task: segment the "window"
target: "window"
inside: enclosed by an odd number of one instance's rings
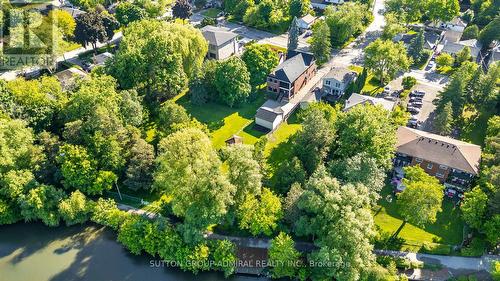
[[[432,163],[428,163],[427,165],[427,169],[432,169],[433,168],[433,164]]]
[[[335,85],[337,88],[340,87],[340,83],[336,83],[336,85]]]
[[[447,170],[448,167],[444,165],[440,165],[439,168],[443,170]]]
[[[270,91],[273,91],[273,88],[272,87],[268,87],[269,92]]]
[[[268,78],[269,83],[270,82],[273,82],[273,79],[272,78]]]
[[[417,163],[422,163],[422,159],[420,158],[416,158],[415,161]]]
[[[326,85],[330,85],[330,81],[328,80],[326,80],[325,83]]]
[[[440,178],[444,178],[444,174],[440,173],[436,173],[436,177]]]

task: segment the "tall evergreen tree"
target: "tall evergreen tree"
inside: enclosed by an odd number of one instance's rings
[[[424,47],[424,41],[425,41],[423,29],[422,29],[418,32],[416,37],[412,39],[408,50],[408,54],[413,58],[414,62],[419,62],[422,58]]]
[[[448,102],[444,107],[438,114],[434,122],[435,129],[442,135],[447,135],[451,133],[452,127],[453,115],[452,106],[451,102]]]
[[[289,51],[296,50],[298,47],[299,27],[298,26],[297,19],[295,16],[291,23],[288,34],[288,41],[287,50]]]

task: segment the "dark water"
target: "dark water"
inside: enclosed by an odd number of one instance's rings
[[[137,256],[130,254],[116,242],[116,234],[112,231],[103,227],[92,225],[50,228],[38,223],[19,223],[14,225],[0,226],[0,281],[74,281],[78,280],[101,281],[173,281],[196,280],[217,281],[221,280],[242,281],[262,281],[268,279],[245,276],[235,276],[225,279],[222,273],[214,272],[203,272],[196,275],[175,268],[151,266],[153,258],[147,255]]]

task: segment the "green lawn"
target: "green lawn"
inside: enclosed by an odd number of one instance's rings
[[[361,91],[361,95],[362,94],[373,96],[374,96],[383,91],[383,87],[381,87],[379,82],[378,79],[376,79],[372,73],[368,73],[368,75],[364,86]],[[363,70],[363,67],[359,66],[352,65],[348,68],[356,72],[357,72],[359,76]]]
[[[444,246],[459,245],[462,241],[464,223],[461,218],[459,209],[454,206],[453,202],[446,197],[443,201],[442,212],[438,214],[436,222],[432,224],[428,225],[423,229],[407,223],[397,237],[402,241],[397,245],[400,250],[422,251],[425,243],[430,244],[440,248]],[[396,200],[392,195],[392,203],[386,199],[391,196],[391,186],[386,186],[382,192],[379,204],[375,210],[375,223],[383,231],[392,234],[396,232],[403,222],[397,211]]]
[[[221,11],[220,9],[214,8],[210,8],[202,12],[202,15],[206,16],[204,17],[216,18],[217,16]]]
[[[256,99],[241,106],[232,108],[227,106],[214,103],[209,103],[202,105],[196,105],[192,104],[187,96],[183,96],[177,100],[177,103],[183,106],[187,111],[190,114],[199,121],[207,125],[211,132],[213,144],[216,149],[223,147],[226,140],[235,134],[243,137],[243,142],[247,144],[254,144],[264,133],[253,129],[254,118],[256,111],[265,101],[265,94],[259,93]]]

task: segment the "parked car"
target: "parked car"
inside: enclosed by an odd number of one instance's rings
[[[411,113],[412,115],[416,115],[416,114],[420,113],[420,109],[415,107],[411,107],[411,106],[407,108],[407,111]]]
[[[413,90],[410,94],[410,97],[419,97],[423,98],[425,96],[425,92],[416,90],[414,92]]]
[[[422,102],[423,98],[422,97],[418,97],[414,96],[412,97],[410,97],[410,102]]]
[[[410,105],[411,107],[422,108],[423,104],[421,101],[413,101],[415,102],[410,102]]]
[[[436,63],[434,61],[430,61],[428,65],[430,67],[428,68],[432,68],[435,67]]]
[[[391,87],[387,85],[387,86],[384,87],[383,93],[388,94],[392,93],[391,92]]]

